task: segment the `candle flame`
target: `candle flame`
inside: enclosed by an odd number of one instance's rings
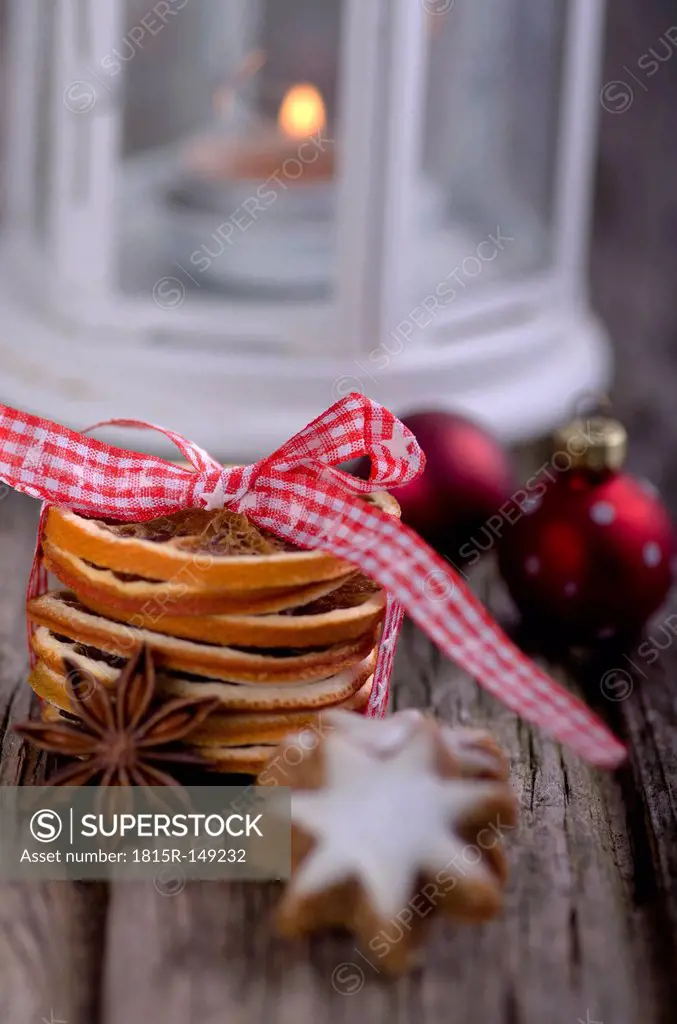
[[[278,123],[284,134],[291,138],[302,139],[322,130],[326,123],[326,108],[319,90],[313,85],[309,83],[300,83],[291,87],[285,95],[279,111]]]

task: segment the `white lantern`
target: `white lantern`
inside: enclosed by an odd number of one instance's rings
[[[511,440],[534,435],[570,411],[576,395],[604,385],[609,371],[608,344],[588,305],[585,270],[603,16],[603,0],[159,0],[151,7],[143,0],[10,0],[9,220],[0,239],[0,314],[2,318],[0,398],[81,428],[105,416],[135,416],[170,425],[220,455],[250,459],[269,451],[341,395],[358,389],[400,413],[417,406],[465,409]]]

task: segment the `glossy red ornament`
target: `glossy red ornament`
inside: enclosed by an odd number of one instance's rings
[[[459,551],[468,538],[494,514],[512,493],[514,482],[509,457],[499,441],[483,428],[462,416],[442,411],[421,411],[401,418],[415,435],[426,457],[426,466],[422,474],[413,482],[392,492],[401,506],[403,521],[412,527],[434,547],[448,555],[452,561],[463,561]]]
[[[580,643],[638,633],[651,615],[663,604],[672,583],[675,534],[668,514],[653,485],[639,481],[617,468],[623,462],[624,450],[619,449],[606,466],[598,448],[592,442],[587,451],[580,452],[568,469],[563,450],[528,487],[530,497],[523,502],[521,516],[505,532],[499,547],[499,567],[513,599],[525,618],[543,625],[562,642]]]

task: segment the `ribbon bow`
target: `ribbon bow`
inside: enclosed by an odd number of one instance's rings
[[[341,399],[265,459],[246,467],[224,468],[205,451],[175,433],[137,420],[111,420],[99,424],[158,430],[176,445],[193,469],[153,456],[117,448],[40,418],[0,405],[0,478],[19,491],[85,515],[139,522],[191,507],[226,508],[245,513],[255,523],[305,549],[320,548],[351,563],[378,582],[388,592],[386,614],[369,714],[384,714],[397,638],[405,610],[445,653],[491,693],[528,721],[540,726],[592,764],[613,768],[625,758],[625,748],[584,704],[560,687],[514,646],[456,572],[404,524],[359,498],[373,490],[402,485],[414,479],[424,467],[424,457],[412,433],[384,407],[357,393]],[[372,467],[368,483],[337,468],[342,462],[368,454]],[[45,591],[47,574],[40,566],[40,537],[28,596]]]

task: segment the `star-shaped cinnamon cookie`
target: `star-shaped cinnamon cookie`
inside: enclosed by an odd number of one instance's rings
[[[325,926],[342,925],[352,930],[376,964],[395,971],[405,966],[428,918],[436,909],[468,920],[486,920],[499,910],[505,870],[501,836],[515,824],[515,799],[505,780],[505,760],[493,756],[486,734],[465,730],[451,730],[415,713],[398,714],[383,722],[339,713],[324,719],[325,734],[311,750],[299,744],[306,752],[277,784],[292,786],[293,873],[278,913],[278,923],[285,934],[298,935]],[[280,749],[290,751],[294,736]],[[468,734],[463,741],[455,733]]]

